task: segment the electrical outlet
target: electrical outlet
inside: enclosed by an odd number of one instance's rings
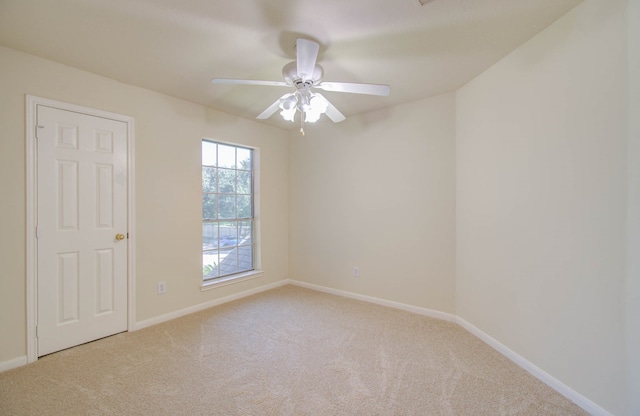
[[[166,282],[164,281],[162,281],[157,283],[157,294],[165,294],[166,292]]]
[[[358,277],[360,276],[359,267],[354,267],[353,270],[353,275],[354,277]]]

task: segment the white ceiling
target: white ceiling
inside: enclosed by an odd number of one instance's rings
[[[324,68],[324,81],[390,84],[390,97],[376,97],[330,92],[322,93],[347,116],[453,91],[493,64],[578,4],[582,0],[434,0],[421,7],[418,0],[25,0],[0,0],[0,44],[130,84],[157,91],[247,118],[253,118],[288,90],[277,87],[212,85],[210,80],[215,77],[274,80],[281,81],[281,67],[295,58],[294,44],[297,37],[312,38],[321,44],[319,62]],[[281,127],[288,126],[277,113],[267,123]],[[322,124],[331,122],[323,117]]]

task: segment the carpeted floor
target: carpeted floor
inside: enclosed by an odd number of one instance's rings
[[[44,357],[33,364],[0,374],[0,415],[399,415],[586,415],[582,410],[457,325],[405,312],[292,286],[286,286],[139,331],[121,334]]]

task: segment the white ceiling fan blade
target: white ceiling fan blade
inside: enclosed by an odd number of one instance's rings
[[[310,40],[299,38],[301,39],[297,39],[296,47],[297,61],[297,74],[304,82],[313,78],[314,71],[319,50],[319,44]]]
[[[285,98],[289,97],[292,93],[289,93],[285,94],[273,103],[266,109],[255,118],[260,119],[266,119],[270,117],[272,115],[279,109],[280,101]]]
[[[251,85],[274,86],[288,86],[290,85],[283,81],[275,81],[253,80],[236,79],[224,78],[216,78],[212,79],[212,84],[242,85]]]
[[[320,93],[314,93],[314,95],[324,101],[327,105],[327,109],[325,113],[335,124],[344,120],[345,120],[345,116],[334,106]]]
[[[388,96],[390,93],[390,86],[382,84],[362,84],[356,83],[334,82],[323,82],[313,87],[327,91],[352,93],[382,96]]]

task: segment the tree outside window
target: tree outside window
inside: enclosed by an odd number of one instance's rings
[[[254,232],[255,226],[253,184],[254,177],[253,162],[253,149],[212,141],[202,140],[202,200],[203,230],[203,280],[210,280],[254,270],[254,255],[255,251]]]

